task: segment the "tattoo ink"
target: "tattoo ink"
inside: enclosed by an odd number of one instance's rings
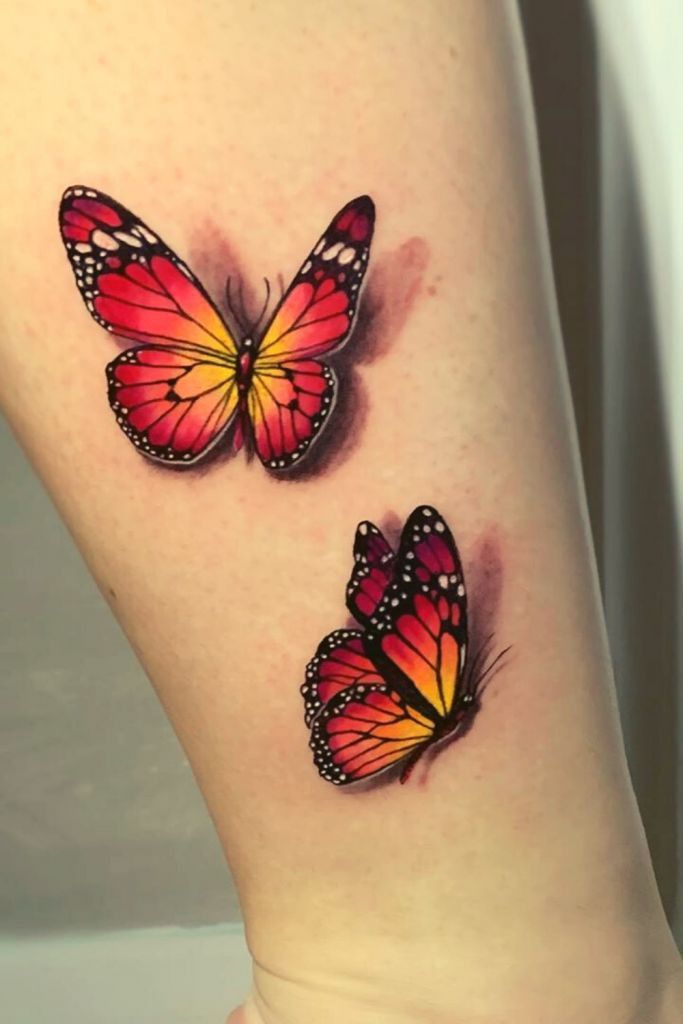
[[[247,323],[240,286],[237,293],[242,310],[238,311],[228,282],[228,305],[237,331],[233,332],[189,267],[134,214],[105,194],[83,186],[66,189],[59,210],[60,231],[80,294],[90,315],[109,332],[137,343],[107,365],[108,398],[120,429],[141,454],[159,463],[181,467],[196,465],[231,439],[233,451],[247,444],[268,470],[281,475],[304,459],[328,421],[338,395],[335,371],[322,359],[344,345],[352,330],[374,233],[375,207],[369,196],[356,197],[337,213],[283,294],[260,338],[256,334],[269,306],[270,286],[266,280],[266,299],[257,322]]]
[[[307,667],[305,681],[301,689],[314,763],[323,779],[340,787],[370,779],[386,772],[387,781],[398,776],[404,784],[416,763],[426,752],[466,735],[479,711],[483,685],[508,648],[486,665],[491,635],[469,656],[467,595],[462,564],[453,535],[442,516],[432,506],[418,506],[403,526],[397,553],[374,523],[362,522],[357,529],[354,547],[354,565],[345,595],[348,609],[362,629],[338,629],[324,638]]]

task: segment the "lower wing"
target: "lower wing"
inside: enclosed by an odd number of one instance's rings
[[[327,366],[311,359],[261,365],[257,360],[248,396],[248,409],[254,436],[256,452],[265,466],[272,469],[285,469],[293,465],[302,457],[319,434],[334,403],[336,381],[333,371]]]
[[[313,720],[323,706],[327,704],[342,691],[358,684],[366,685],[382,685],[385,681],[365,652],[360,631],[355,630],[339,629],[327,635],[321,642],[306,669],[306,677],[301,689],[305,707],[305,724],[310,727]]]
[[[120,427],[132,443],[147,457],[167,463],[190,464],[202,458],[224,435],[231,423],[238,408],[238,393],[234,366],[217,356],[189,348],[145,345],[127,351],[107,365],[107,376],[109,401]]]
[[[342,691],[328,703],[313,721],[310,742],[315,764],[321,776],[336,785],[345,785],[369,778],[404,761],[429,745],[434,739],[435,723],[410,706],[400,695],[386,686],[355,685]]]

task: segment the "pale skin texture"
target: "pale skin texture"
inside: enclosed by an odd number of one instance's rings
[[[230,1024],[450,1024],[455,1020],[480,1024],[674,1024],[682,1006],[679,962],[662,913],[624,760],[597,594],[550,280],[523,55],[514,10],[499,2],[247,3],[75,3],[4,5],[0,19],[4,176],[0,260],[3,283],[0,390],[6,412],[146,668],[194,768],[239,887],[255,969],[254,993]],[[218,297],[230,269],[250,281],[292,275],[335,209],[364,191],[378,203],[374,295],[394,302],[414,290],[413,306],[383,319],[382,351],[357,367],[366,403],[356,439],[325,475],[282,484],[244,456],[186,476],[149,466],[119,433],[106,402],[103,369],[119,348],[84,312],[58,237],[55,212],[63,188],[80,180],[118,197],[177,249]],[[502,591],[494,619],[498,646],[515,645],[470,733],[409,782],[354,796],[322,783],[312,766],[298,689],[306,662],[325,633],[344,624],[343,593],[357,521],[406,515],[422,501],[436,505],[454,529],[470,579],[484,540],[495,536],[502,564]]]

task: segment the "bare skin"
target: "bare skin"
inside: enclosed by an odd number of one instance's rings
[[[2,10],[2,127],[6,153],[1,260],[3,282],[0,392],[6,412],[144,665],[190,759],[238,885],[254,964],[254,992],[229,1024],[451,1024],[454,1020],[490,1024],[674,1024],[683,1006],[680,964],[662,912],[624,760],[588,534],[548,263],[523,55],[514,10],[501,3],[298,3],[99,4],[61,3],[51,11],[31,0]],[[164,236],[219,298],[226,274],[290,276],[334,211],[355,194],[373,194],[379,213],[366,303],[374,312],[358,355],[352,425],[325,467],[307,479],[283,483],[243,456],[188,476],[149,466],[119,433],[107,406],[102,369],[119,349],[81,307],[56,230],[56,208],[63,188],[80,180],[113,194]],[[360,794],[342,793],[320,780],[312,765],[298,687],[318,640],[345,621],[343,598],[354,528],[361,519],[400,522],[422,501],[438,506],[458,537],[474,610],[493,619],[498,646],[514,645],[509,660],[490,685],[472,730],[409,780]],[[491,565],[497,587],[484,586]]]

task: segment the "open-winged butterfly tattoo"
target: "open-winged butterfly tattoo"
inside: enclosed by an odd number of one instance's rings
[[[484,668],[487,644],[468,660],[467,596],[461,561],[451,530],[436,509],[427,505],[416,508],[405,523],[397,554],[374,523],[362,522],[357,529],[354,547],[354,565],[346,596],[348,609],[363,629],[339,629],[324,638],[306,669],[306,680],[301,688],[315,764],[322,778],[336,785],[349,785],[398,766],[403,783],[420,757],[441,741],[461,737],[470,727],[479,708],[483,682],[506,651]]]
[[[85,186],[67,188],[59,209],[60,232],[82,298],[92,317],[108,331],[137,343],[106,366],[109,402],[121,429],[137,449],[148,458],[167,464],[192,465],[202,459],[231,433],[233,449],[239,450],[246,438],[268,470],[284,471],[303,458],[320,433],[335,403],[336,378],[332,368],[320,359],[342,345],[350,332],[367,266],[375,219],[374,203],[367,195],[355,198],[340,210],[313,248],[279,302],[260,340],[233,315],[244,337],[238,342],[205,290],[186,264],[142,221],[109,196]]]

